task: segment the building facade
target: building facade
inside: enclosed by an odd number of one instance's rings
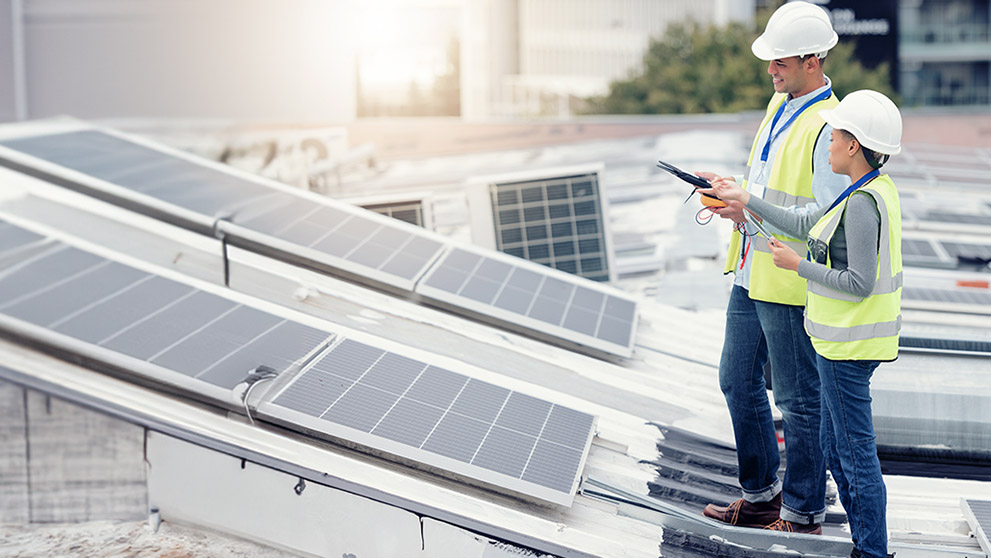
[[[899,0],[900,31],[899,35],[901,96],[904,104],[908,106],[986,105],[991,104],[991,2],[987,0]]]

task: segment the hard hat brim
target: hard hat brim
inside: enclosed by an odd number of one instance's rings
[[[813,50],[806,49],[804,50],[795,49],[787,50],[774,47],[766,37],[766,33],[759,35],[753,42],[751,48],[754,55],[761,60],[768,61],[796,56],[801,56],[826,52],[833,48],[838,43],[838,35],[833,31],[832,36],[828,42],[820,48]]]
[[[834,109],[825,109],[818,111],[818,114],[828,125],[837,130],[844,130],[854,135],[862,146],[879,153],[892,156],[897,155],[901,152],[901,145],[896,145],[882,144],[878,142],[867,139],[860,127],[841,118],[837,118],[834,113]]]

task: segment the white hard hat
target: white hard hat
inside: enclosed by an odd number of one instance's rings
[[[763,33],[752,43],[752,52],[760,59],[768,61],[778,59],[811,54],[822,55],[838,43],[838,35],[833,29],[829,16],[823,8],[807,2],[797,1],[784,4],[772,14]]]
[[[834,108],[819,111],[819,115],[834,129],[845,130],[854,135],[862,146],[879,153],[889,155],[896,155],[901,151],[900,143],[902,132],[902,120],[898,107],[886,96],[874,90],[860,90],[849,94]]]

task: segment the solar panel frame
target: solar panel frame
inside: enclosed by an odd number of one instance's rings
[[[582,474],[598,421],[591,415],[492,384],[425,359],[367,344],[352,337],[340,337],[323,354],[288,380],[283,379],[269,390],[257,406],[256,415],[266,421],[303,428],[308,434],[440,475],[490,489],[509,492],[518,497],[544,505],[570,506],[582,479]],[[574,472],[568,476],[548,477],[546,466],[555,466],[555,451],[565,451]],[[541,425],[523,418],[527,404],[546,410]],[[390,375],[380,363],[388,357],[405,365],[405,372]],[[568,416],[587,417],[585,428],[566,421]],[[342,367],[332,368],[335,353],[346,346],[349,352],[336,360]],[[363,394],[348,403],[349,396],[359,390]],[[508,453],[526,451],[514,461]],[[515,463],[523,462],[523,469],[517,472]]]
[[[991,500],[984,500],[961,498],[960,505],[965,518],[970,526],[974,535],[983,551],[987,554],[991,555]]]

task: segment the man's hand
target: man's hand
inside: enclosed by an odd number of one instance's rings
[[[712,210],[715,214],[724,219],[729,219],[736,223],[745,223],[747,219],[743,204],[737,201],[727,201],[727,207]]]
[[[774,265],[782,269],[797,271],[801,258],[792,248],[775,239],[770,239],[768,242],[772,255]]]

